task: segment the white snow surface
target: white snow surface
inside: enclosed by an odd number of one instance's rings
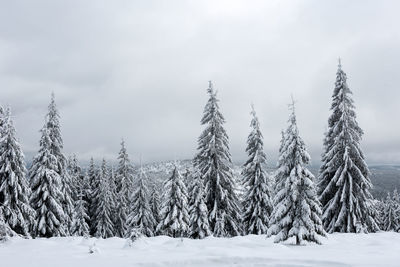
[[[79,237],[49,238],[31,239],[13,238],[5,243],[0,243],[0,266],[8,267],[21,266],[59,267],[120,266],[172,266],[176,267],[185,266],[218,266],[255,266],[259,267],[266,266],[321,266],[400,266],[400,233],[382,232],[373,234],[330,234],[327,239],[323,239],[323,245],[309,244],[300,246],[296,246],[289,242],[282,244],[273,244],[273,239],[254,235],[229,238],[219,238],[209,237],[203,240],[197,240],[174,238],[163,236],[139,239],[130,247],[126,245],[126,240],[120,238],[98,239],[94,238],[86,239]],[[88,252],[95,242],[93,253]]]

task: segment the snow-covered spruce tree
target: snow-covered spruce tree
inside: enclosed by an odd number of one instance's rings
[[[378,225],[380,230],[384,230],[384,226],[385,208],[386,208],[384,200],[380,200],[374,199],[374,202],[373,207],[375,211],[376,215],[375,220]]]
[[[205,182],[206,202],[207,208],[209,212],[209,220],[210,228],[215,236],[222,236],[218,233],[224,232],[227,237],[240,235],[241,229],[240,203],[237,195],[235,191],[235,180],[233,176],[232,163],[229,147],[228,136],[223,126],[225,120],[219,109],[218,100],[213,88],[211,81],[208,89],[209,99],[204,109],[203,117],[200,123],[206,127],[198,139],[198,152],[194,159],[194,167],[199,170],[201,179]],[[218,221],[218,227],[222,227],[225,229],[215,229]]]
[[[314,176],[306,167],[309,163],[310,157],[306,150],[305,144],[299,135],[294,108],[294,103],[292,103],[289,124],[284,136],[283,146],[279,156],[277,176],[277,191],[274,200],[274,208],[270,220],[270,227],[268,230],[268,236],[275,235],[275,242],[280,242],[295,237],[297,246],[304,241],[314,242],[320,244],[319,236],[324,236],[326,235],[322,225],[320,204],[316,192],[314,182]]]
[[[9,239],[9,237],[15,236],[16,234],[4,220],[3,207],[0,206],[0,243],[5,242]]]
[[[77,200],[75,200],[75,217],[72,226],[71,233],[72,235],[88,237],[89,235],[89,226],[87,222],[89,220],[89,216],[87,214],[87,203],[85,199],[85,188],[84,183],[79,183],[77,190],[78,194],[77,195]]]
[[[91,158],[88,170],[87,172],[89,184],[88,200],[88,215],[90,219],[89,227],[90,229],[90,233],[93,237],[94,236],[96,232],[97,222],[97,214],[99,194],[100,183],[100,179],[99,172],[96,165],[95,166],[94,160],[95,159]]]
[[[176,165],[171,175],[167,180],[164,185],[164,190],[165,194],[163,198],[163,207],[161,213],[161,220],[157,228],[157,232],[173,237],[187,237],[189,230],[189,219],[187,197],[187,191],[181,175],[178,170]]]
[[[34,210],[31,208],[29,200],[30,194],[30,188],[26,176],[26,171],[23,152],[16,137],[16,131],[14,127],[9,108],[8,107],[2,119],[0,144],[0,207],[3,211],[4,220],[12,230],[21,235],[26,236],[30,236],[30,227],[33,222],[34,216]]]
[[[194,186],[194,179],[192,171],[188,166],[182,175],[184,182],[188,192],[192,192],[192,190]]]
[[[119,197],[117,193],[116,187],[116,183],[115,176],[116,178],[114,167],[112,164],[109,168],[109,183],[112,200],[111,205],[111,216],[113,223],[114,227],[113,232],[114,230],[114,236],[119,236],[117,232],[116,226],[115,226],[119,220],[118,215],[118,202],[120,198]]]
[[[32,193],[30,201],[32,207],[36,212],[34,223],[32,229],[32,235],[35,237],[46,237],[63,236],[66,234],[65,215],[62,206],[63,196],[60,189],[61,185],[61,179],[58,170],[57,158],[51,153],[51,140],[49,136],[49,130],[45,127],[41,130],[42,136],[40,142],[40,147],[38,153],[34,158],[31,166],[29,172]]]
[[[101,167],[98,173],[100,183],[99,188],[97,203],[98,204],[96,212],[96,230],[95,237],[108,238],[114,236],[114,227],[113,222],[111,217],[112,215],[112,207],[114,206],[112,193],[110,189],[109,173],[106,161],[103,159]]]
[[[189,208],[190,222],[189,224],[190,230],[189,237],[196,239],[202,239],[212,234],[210,228],[208,220],[208,210],[205,201],[204,183],[202,179],[201,179],[199,175],[194,175],[192,181],[194,184],[190,191],[190,197]]]
[[[285,178],[285,173],[280,171],[280,164],[278,160],[278,162],[277,169],[273,172],[272,177],[273,175],[273,184],[272,186],[273,190],[273,194],[271,195],[275,196],[284,186],[284,183],[282,182]],[[283,154],[283,151],[285,147],[285,131],[283,130],[281,130],[281,137],[279,151],[279,155]]]
[[[360,143],[363,132],[357,123],[355,109],[351,95],[352,93],[347,84],[347,78],[339,63],[331,108],[332,113],[328,121],[328,129],[324,141],[324,151],[322,157],[322,165],[320,169],[318,186],[319,194],[319,198],[323,208],[323,214],[322,218],[325,229],[330,233],[335,232],[356,232],[360,227],[370,232],[374,232],[380,229],[374,219],[369,213],[372,196],[369,191],[372,187],[369,170],[364,158],[364,155],[360,147]]]
[[[143,236],[149,237],[154,236],[154,230],[156,222],[153,216],[153,213],[149,201],[149,191],[146,182],[145,175],[142,168],[140,168],[139,175],[137,182],[135,186],[136,188],[131,197],[132,206],[126,222],[127,226],[126,227],[129,236],[133,230],[139,229]]]
[[[246,189],[244,197],[244,214],[243,218],[244,230],[245,234],[267,234],[269,219],[273,208],[271,198],[271,186],[270,179],[265,171],[266,163],[266,155],[263,150],[263,137],[260,128],[258,119],[254,108],[252,108],[251,132],[248,137],[246,151],[248,155],[248,160],[244,163],[242,174],[244,182],[244,186]]]
[[[0,104],[0,139],[1,137],[1,129],[3,125],[4,117],[5,113],[4,115],[4,109]]]
[[[383,229],[381,230],[388,231],[399,231],[400,229],[400,224],[399,219],[400,221],[399,214],[399,207],[397,202],[396,204],[396,197],[394,196],[392,197],[389,192],[385,201],[384,215],[383,222]],[[393,195],[397,193],[395,191]]]
[[[115,224],[117,236],[122,237],[126,236],[126,222],[128,214],[131,213],[130,207],[132,206],[129,200],[130,198],[130,194],[133,190],[134,171],[126,149],[124,140],[121,141],[121,147],[118,158],[118,164],[116,172],[116,177],[115,179],[117,198],[118,196],[116,212],[117,211],[116,221]]]
[[[57,166],[57,173],[59,174],[61,181],[61,190],[63,198],[62,201],[62,205],[65,215],[66,231],[67,236],[72,226],[72,222],[74,218],[74,208],[72,196],[72,189],[71,187],[72,183],[71,178],[67,170],[67,161],[65,156],[63,153],[63,140],[61,134],[61,129],[59,120],[60,116],[58,110],[56,106],[54,92],[51,96],[51,101],[48,107],[48,112],[46,118],[47,118],[45,127],[47,128],[49,133],[50,143],[50,153],[55,157]]]
[[[160,200],[159,189],[157,185],[153,183],[152,187],[151,185],[150,205],[153,217],[155,221],[154,227],[153,229],[154,235],[158,235],[157,228],[161,220],[160,207]]]
[[[72,199],[74,202],[78,200],[81,193],[80,190],[82,189],[83,185],[83,177],[82,170],[80,166],[77,158],[75,154],[74,154],[68,159],[67,170],[70,178],[71,186],[70,184],[71,191],[71,195]]]

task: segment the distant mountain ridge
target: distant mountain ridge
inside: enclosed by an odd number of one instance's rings
[[[380,165],[370,165],[371,177],[373,188],[371,192],[375,198],[381,199],[385,198],[388,192],[392,192],[396,187],[400,192],[400,165],[387,165],[384,164]],[[149,180],[159,185],[170,175],[176,162],[179,169],[182,173],[191,166],[191,160],[171,160],[169,161],[147,163],[142,166]],[[234,162],[234,172],[238,182],[240,178],[241,165]],[[316,177],[319,170],[319,165],[313,165],[308,168]],[[88,162],[83,161],[81,164],[82,168],[86,168],[88,166]],[[268,166],[267,168],[269,173],[273,172],[275,168]],[[137,171],[140,166],[136,164],[134,167]],[[116,165],[116,162],[112,162],[113,165]],[[26,165],[30,166],[30,162]]]
[[[381,199],[386,197],[387,192],[391,192],[396,188],[400,189],[400,165],[373,165],[369,166],[371,174],[371,181],[373,185],[373,188],[371,192],[375,198]],[[174,163],[176,163],[180,171],[183,172],[191,166],[191,160],[181,160],[183,161],[169,161],[145,164],[143,167],[149,179],[156,182],[156,183],[160,183],[165,180],[172,171],[174,167]],[[234,171],[237,181],[241,180],[240,179],[241,166],[237,164],[234,164]],[[314,165],[309,168],[312,173],[317,176],[319,170],[319,166]],[[275,168],[268,167],[268,172],[271,174],[275,169]]]

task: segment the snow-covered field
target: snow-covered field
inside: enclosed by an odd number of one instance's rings
[[[104,266],[171,266],[175,267],[182,266],[247,266],[371,266],[400,266],[400,234],[383,232],[374,234],[334,234],[323,240],[324,245],[316,245],[296,246],[289,244],[274,244],[271,238],[267,239],[263,236],[252,236],[229,238],[208,238],[204,240],[175,239],[163,236],[138,240],[132,247],[126,247],[126,240],[118,238],[112,238],[104,240],[76,238],[59,238],[28,240],[17,238],[11,239],[6,243],[0,244],[0,266],[4,267],[23,266],[57,267]],[[90,254],[88,248],[96,242],[97,252]]]

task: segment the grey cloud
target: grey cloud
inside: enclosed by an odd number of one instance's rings
[[[195,152],[197,139],[202,129],[199,123],[207,97],[205,91],[209,79],[213,80],[219,92],[220,104],[227,121],[226,127],[230,136],[233,159],[238,162],[243,160],[250,119],[250,103],[254,102],[265,137],[265,148],[272,165],[276,158],[281,129],[286,126],[287,108],[291,92],[296,97],[300,131],[316,164],[321,152],[323,134],[327,121],[337,65],[338,56],[343,57],[343,66],[349,77],[349,85],[353,91],[360,124],[365,132],[363,144],[368,161],[372,163],[400,163],[399,124],[392,121],[399,112],[398,106],[400,77],[398,73],[400,59],[397,9],[400,5],[395,1],[192,1],[4,1],[0,13],[0,101],[13,107],[18,133],[27,154],[32,155],[38,148],[39,134],[51,92],[55,92],[62,119],[62,129],[67,153],[76,152],[82,158],[106,156],[110,158],[118,152],[120,139],[124,137],[135,162],[141,154],[144,161],[192,157]]]

